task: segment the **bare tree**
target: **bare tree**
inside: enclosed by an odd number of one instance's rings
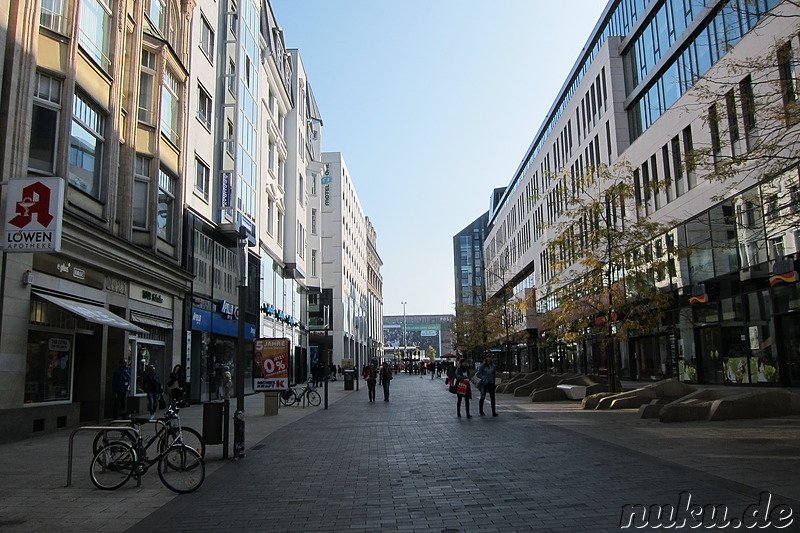
[[[611,167],[601,166],[588,170],[585,176],[568,178],[577,182],[560,202],[565,216],[548,228],[554,235],[547,243],[551,275],[546,281],[540,307],[543,312],[543,325],[551,340],[566,345],[598,338],[605,353],[610,387],[613,391],[619,378],[619,345],[633,332],[647,332],[658,328],[664,310],[675,303],[669,288],[676,255],[669,232],[674,224],[650,220],[636,215],[637,194],[632,171],[626,162]],[[656,188],[661,185],[654,182],[648,186]]]

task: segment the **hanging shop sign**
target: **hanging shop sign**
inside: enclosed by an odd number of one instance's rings
[[[7,186],[7,200],[4,224],[4,236],[2,249],[7,252],[58,252],[61,248],[61,241],[64,189],[64,180],[58,177],[49,178],[21,178],[9,180]]]

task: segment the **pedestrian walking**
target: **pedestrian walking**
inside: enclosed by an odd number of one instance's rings
[[[369,363],[367,367],[364,370],[363,376],[367,384],[368,388],[368,394],[369,402],[374,402],[376,394],[376,383],[377,377],[375,369],[373,364]]]
[[[446,370],[447,380],[447,385],[455,384],[456,370],[455,365],[448,361]]]
[[[173,404],[178,401],[183,399],[184,394],[185,378],[180,364],[174,366],[167,382],[167,389],[169,392],[171,401]]]
[[[389,401],[389,390],[390,382],[392,378],[392,370],[388,363],[384,361],[381,367],[380,372],[380,377],[381,383],[383,387],[384,397],[384,401],[387,402]]]
[[[127,398],[130,385],[131,377],[128,361],[122,358],[119,362],[119,367],[115,371],[112,380],[112,390],[115,394],[115,398],[113,410],[113,418],[118,418],[127,412]]]
[[[484,408],[484,404],[487,393],[490,397],[492,416],[498,416],[496,409],[495,385],[496,373],[496,367],[493,362],[493,356],[489,353],[475,375],[479,380],[479,389],[481,392],[479,403],[479,411],[480,415],[485,415]]]
[[[456,371],[456,385],[462,389],[466,386],[466,393],[457,393],[457,417],[461,418],[461,410],[462,400],[465,402],[466,418],[471,418],[470,409],[471,392],[469,370],[466,359],[462,358]]]
[[[146,374],[142,382],[142,390],[146,393],[148,401],[148,409],[151,419],[155,418],[155,414],[158,404],[158,398],[164,392],[160,380],[156,373],[155,365],[148,365],[146,368]]]

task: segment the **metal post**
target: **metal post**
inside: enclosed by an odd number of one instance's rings
[[[247,263],[246,250],[247,234],[245,226],[240,226],[237,245],[239,268],[238,301],[238,332],[236,362],[236,378],[235,383],[236,405],[236,412],[234,416],[234,459],[244,457],[245,441],[244,400],[245,338],[245,313],[247,298]]]
[[[404,367],[406,362],[405,360],[407,355],[407,337],[406,333],[407,329],[406,318],[406,306],[407,302],[401,302],[403,309],[403,344],[402,363]]]
[[[328,337],[330,311],[329,306],[325,305],[323,310],[325,327],[324,330],[324,344],[325,356],[324,358],[326,362],[323,370],[324,388],[324,409],[328,410],[328,394],[329,378],[331,355],[327,347]]]

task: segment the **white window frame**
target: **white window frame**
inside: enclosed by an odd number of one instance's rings
[[[61,118],[61,98],[62,82],[61,80],[37,71],[36,75],[33,96],[33,106],[49,112],[55,113],[55,127],[50,131],[46,132],[50,137],[52,152],[51,154],[49,168],[30,167],[30,153],[29,151],[28,168],[30,172],[39,174],[52,175],[55,169],[56,156],[58,152],[58,128]],[[39,132],[33,130],[34,123],[32,125],[32,137],[40,138]],[[30,145],[33,146],[33,138]]]
[[[150,187],[152,179],[152,159],[146,156],[136,154],[135,158],[134,177],[134,192],[133,196],[132,227],[139,230],[145,230],[149,227]],[[136,191],[137,187],[144,187],[143,204],[140,208],[143,210],[143,224],[139,223],[142,219],[136,216],[137,206],[137,198]]]
[[[111,62],[110,58],[111,50],[112,18],[112,11],[105,3],[99,0],[81,0],[79,14],[78,40],[79,44],[89,56],[93,60],[106,72],[110,72]]]
[[[214,29],[203,14],[201,14],[201,22],[199,46],[201,50],[211,64],[214,64],[214,54],[215,36]]]
[[[198,95],[197,118],[206,129],[210,131],[212,126],[213,108],[213,100],[211,96],[200,83],[198,85]]]
[[[210,167],[196,155],[195,160],[195,179],[194,188],[195,194],[207,202],[209,201],[210,187]],[[204,172],[200,173],[204,168]]]

